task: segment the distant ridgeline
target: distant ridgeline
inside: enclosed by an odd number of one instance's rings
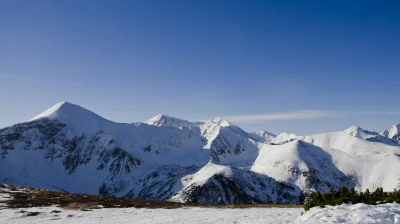
[[[349,203],[353,204],[362,203],[372,205],[382,204],[389,203],[400,203],[400,190],[396,190],[396,189],[392,192],[384,192],[382,188],[377,188],[374,192],[370,192],[368,188],[365,192],[359,192],[355,191],[354,187],[349,190],[345,185],[337,191],[330,187],[330,192],[322,193],[318,191],[311,194],[304,205],[304,209],[307,211],[311,208],[317,206],[323,207],[327,205],[333,206],[338,205],[345,203]]]

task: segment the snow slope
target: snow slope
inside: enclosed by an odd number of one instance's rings
[[[126,208],[110,208],[98,209],[90,211],[66,210],[55,206],[23,209],[7,209],[1,211],[0,223],[18,224],[27,223],[37,224],[48,223],[66,223],[70,224],[79,223],[132,223],[132,219],[137,223],[184,223],[188,224],[193,223],[264,223],[282,224],[284,223],[309,224],[329,223],[376,224],[400,224],[400,206],[397,204],[370,205],[360,204],[353,205],[327,206],[324,208],[314,208],[302,215],[303,209],[297,208],[257,208],[235,209],[223,208],[191,208],[169,209],[148,209]],[[34,212],[40,212],[35,216],[29,216],[25,215]]]
[[[276,180],[296,185],[305,192],[314,190],[327,191],[330,186],[339,187],[345,185],[349,187],[354,187],[359,190],[374,189],[378,187],[383,187],[387,192],[400,186],[399,180],[400,174],[400,169],[387,169],[387,167],[396,167],[400,166],[399,148],[374,142],[370,142],[349,136],[342,132],[328,133],[305,137],[301,140],[297,140],[281,145],[265,145],[251,168],[252,171],[270,176]]]
[[[364,190],[368,189],[375,189],[379,186],[382,187],[387,191],[389,191],[400,186],[399,182],[400,170],[396,169],[388,169],[388,168],[400,166],[399,147],[374,142],[366,141],[362,139],[352,137],[342,132],[333,132],[304,137],[302,140],[312,144],[320,148],[329,154],[334,165],[344,174],[351,179],[355,185],[356,189]]]
[[[349,204],[345,204],[337,206],[327,206],[324,208],[315,207],[310,209],[310,210],[292,222],[295,223],[307,223],[311,224],[324,223],[341,223],[364,224],[370,224],[374,223],[385,224],[400,224],[400,204],[394,204],[370,205],[363,204],[358,204],[353,205]]]
[[[332,156],[321,148],[300,140],[296,140],[282,145],[269,145],[264,147],[261,151],[257,159],[252,166],[251,170],[257,173],[268,175],[278,181],[288,183],[292,185],[297,186],[304,192],[319,190],[320,191],[327,191],[331,185],[336,188],[346,185],[350,187],[354,185],[350,178],[349,178],[336,167],[332,160]]]
[[[66,210],[53,206],[55,207],[46,207],[22,209],[10,209],[1,211],[0,223],[15,224],[21,224],[26,223],[35,224],[52,223],[79,224],[83,223],[88,224],[109,223],[128,224],[133,222],[138,224],[157,223],[169,224],[182,223],[189,224],[204,223],[208,223],[212,224],[217,223],[226,224],[224,223],[252,224],[263,223],[280,224],[289,223],[299,216],[303,209],[295,208],[270,208],[266,209],[260,208],[238,209],[220,208],[192,208],[170,209],[148,209],[126,208],[111,208],[98,209],[90,211]],[[26,216],[25,214],[32,212],[41,212],[36,216]],[[26,211],[23,213],[20,211]]]

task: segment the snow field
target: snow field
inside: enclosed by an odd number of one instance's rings
[[[368,205],[360,203],[361,204],[350,205],[352,204],[344,204],[337,206],[327,206],[324,208],[315,207],[311,209],[303,215],[294,221],[294,223],[334,223],[334,224],[339,223],[366,224],[371,224],[375,223],[380,224],[400,224],[400,205],[394,203],[390,204],[374,205]]]
[[[14,209],[0,210],[0,223],[15,224],[21,224],[26,223],[35,224],[52,223],[79,224],[83,223],[88,224],[100,224],[117,223],[122,224],[127,223],[145,224],[150,223],[155,224],[160,223],[167,224],[186,223],[184,224],[201,223],[221,223],[219,224],[232,223],[243,224],[247,223],[251,224],[264,223],[278,224],[289,223],[299,216],[303,210],[299,208],[251,208],[247,209],[211,208],[192,208],[170,209],[143,209],[131,208],[101,209],[90,211],[65,210],[58,207],[42,207],[40,208]],[[34,216],[29,216],[29,214],[36,214],[33,212],[40,212]]]

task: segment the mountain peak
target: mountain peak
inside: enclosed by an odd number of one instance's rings
[[[223,118],[217,117],[215,118],[214,118],[210,121],[223,127],[233,126],[237,126],[233,124],[227,120]]]
[[[78,105],[64,101],[59,103],[58,103],[31,119],[28,121],[31,121],[43,118],[56,119],[61,119],[67,121],[74,121],[74,120],[87,122],[95,120],[105,120],[105,119],[94,113]]]
[[[154,117],[146,121],[145,123],[151,125],[159,127],[161,126],[176,127],[184,127],[197,126],[200,124],[197,122],[192,122],[185,120],[173,117],[163,114],[159,114]]]
[[[159,114],[154,117],[150,119],[159,119],[157,120],[164,119],[178,119],[164,114]]]
[[[358,126],[359,125],[355,125],[349,128],[344,131],[347,135],[349,135],[353,137],[364,139],[366,139],[377,136],[378,134],[378,133],[371,131],[365,130]]]
[[[364,130],[357,125],[353,125],[355,126],[352,126],[349,128],[345,130],[345,133],[349,135],[354,136],[357,132],[362,131]]]
[[[271,136],[276,137],[276,135],[265,130],[261,130],[255,133],[261,136],[265,136],[267,135]]]
[[[288,142],[295,140],[301,139],[303,137],[296,134],[283,132],[278,135],[273,139],[272,138],[271,143],[276,144],[280,144]]]
[[[394,139],[393,138],[397,140],[400,139],[399,137],[400,133],[400,124],[399,124],[391,126],[389,129],[388,129],[381,134],[386,137],[390,138]]]
[[[58,114],[59,116],[61,111],[61,113],[65,110],[70,110],[67,108],[76,107],[80,107],[66,101],[62,101],[54,105],[43,112],[39,114],[28,121],[31,121],[46,117],[47,118],[53,119],[58,117]]]
[[[265,143],[268,143],[272,141],[276,136],[276,135],[269,132],[265,130],[259,130],[261,131],[249,133],[250,136],[253,140]]]

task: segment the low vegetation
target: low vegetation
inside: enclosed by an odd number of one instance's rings
[[[395,203],[400,203],[400,190],[396,190],[396,189],[392,192],[384,192],[382,188],[377,188],[374,192],[370,192],[368,189],[364,192],[359,192],[355,191],[354,187],[349,190],[347,187],[343,186],[343,187],[336,191],[331,187],[329,192],[323,193],[318,191],[310,195],[308,199],[304,205],[304,209],[307,211],[311,208],[317,206],[323,207],[327,205],[333,206],[338,205],[345,203],[349,203],[353,204],[362,203],[372,205],[397,202]]]
[[[56,205],[65,209],[89,211],[93,209],[108,208],[124,208],[128,207],[143,208],[160,208],[171,209],[187,207],[194,207],[211,208],[215,207],[220,208],[270,208],[274,207],[283,208],[300,208],[302,205],[288,204],[240,204],[218,205],[209,205],[194,203],[181,203],[168,201],[125,198],[120,198],[112,196],[102,196],[83,194],[74,194],[66,192],[58,192],[32,188],[26,187],[16,187],[18,186],[0,184],[0,193],[6,193],[10,195],[9,200],[3,201],[7,206],[9,208],[23,208],[49,206]]]

